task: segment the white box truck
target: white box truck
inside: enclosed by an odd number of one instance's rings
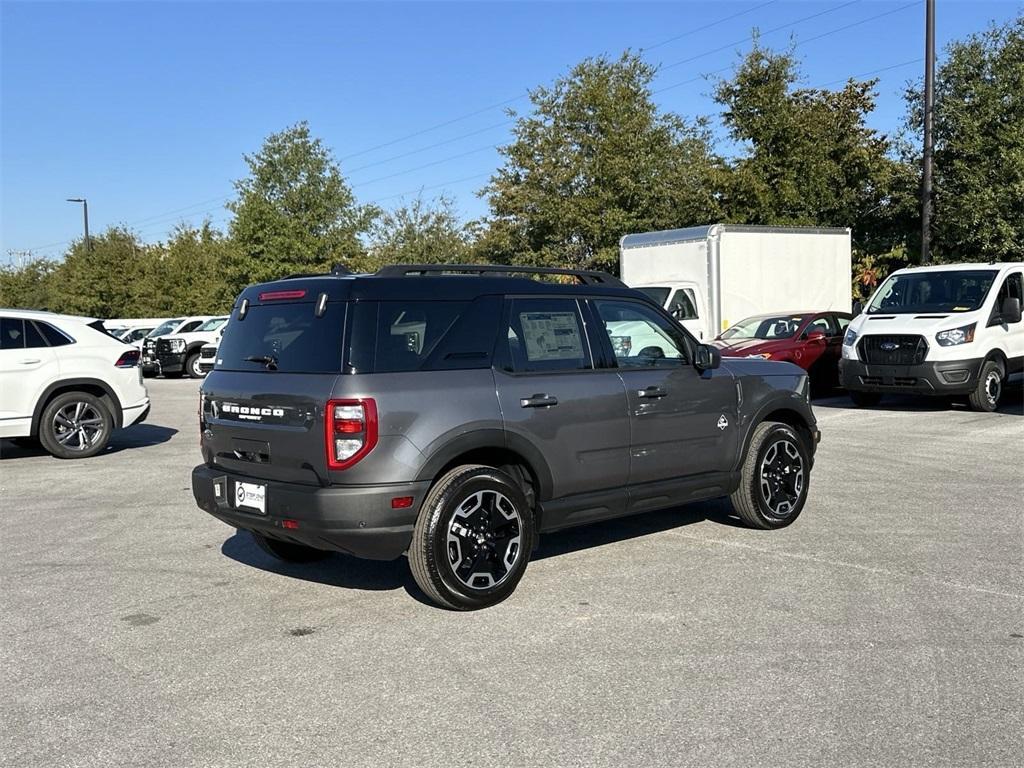
[[[696,338],[707,341],[743,318],[766,313],[829,310],[847,312],[851,311],[851,241],[849,228],[780,227],[715,224],[682,229],[625,235],[620,242],[620,274],[626,285],[642,290],[671,312]]]

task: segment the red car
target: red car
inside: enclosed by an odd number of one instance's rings
[[[838,386],[838,365],[843,337],[852,318],[851,314],[838,312],[792,312],[756,316],[745,319],[727,329],[712,343],[721,350],[723,356],[752,357],[791,362],[807,370],[814,387],[828,388]]]

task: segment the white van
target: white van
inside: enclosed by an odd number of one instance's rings
[[[1006,382],[1024,377],[1024,324],[1020,310],[1024,293],[1024,262],[946,265],[900,269],[888,277],[867,302],[864,312],[853,319],[844,338],[840,368],[840,380],[857,406],[877,405],[883,393],[909,393],[968,397],[974,410],[993,411],[997,407]]]

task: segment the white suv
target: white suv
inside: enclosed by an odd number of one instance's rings
[[[113,430],[141,422],[149,413],[150,403],[138,366],[140,351],[106,334],[101,321],[34,311],[0,309],[0,437],[37,439],[48,452],[57,458],[83,458],[97,454],[105,448]]]

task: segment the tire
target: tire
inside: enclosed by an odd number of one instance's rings
[[[973,411],[992,412],[996,410],[1003,390],[1003,371],[997,362],[990,360],[985,362],[982,367],[977,386],[970,394],[968,400]]]
[[[286,542],[267,537],[254,531],[250,531],[257,546],[267,554],[281,561],[293,563],[307,563],[322,560],[332,553],[292,542]]]
[[[877,406],[881,400],[881,394],[876,392],[870,392],[851,390],[849,395],[854,405],[861,408]]]
[[[184,370],[190,378],[197,379],[203,379],[207,374],[200,369],[198,364],[199,360],[199,352],[197,351],[188,355],[185,362]]]
[[[83,392],[66,392],[52,399],[43,410],[39,425],[39,439],[44,449],[54,457],[64,459],[87,458],[101,452],[107,445],[114,426],[114,421],[106,406],[94,395]]]
[[[809,487],[810,459],[804,442],[790,425],[777,422],[763,422],[755,428],[741,471],[740,485],[731,497],[734,508],[744,522],[753,528],[776,529],[790,525],[801,513],[806,501]]]
[[[508,474],[492,467],[477,465],[463,465],[450,470],[434,484],[425,498],[416,523],[408,555],[412,574],[419,587],[436,604],[453,610],[472,610],[492,606],[506,599],[515,589],[526,570],[536,537],[534,517],[521,485]]]

